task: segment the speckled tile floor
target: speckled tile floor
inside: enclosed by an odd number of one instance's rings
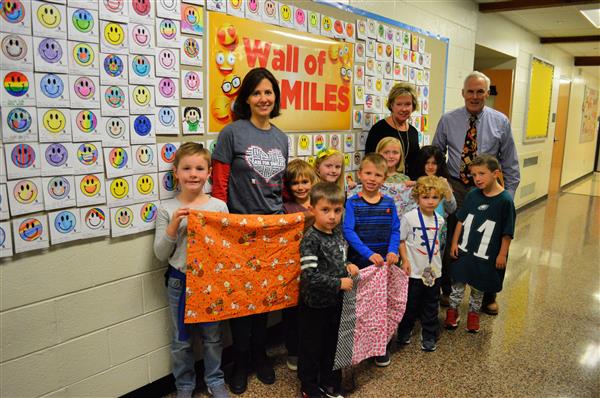
[[[570,187],[569,187],[563,191],[565,192],[586,195],[600,196],[600,172],[596,172],[590,177],[586,178]]]
[[[600,397],[600,391],[600,197],[564,193],[520,212],[517,218],[516,238],[511,247],[504,291],[499,295],[500,313],[497,317],[482,315],[480,333],[475,335],[466,332],[463,325],[453,332],[443,330],[436,353],[421,352],[418,336],[409,346],[393,352],[391,366],[377,369],[372,362],[364,362],[355,369],[356,389],[344,395],[356,397],[453,397],[469,395],[487,397]],[[248,391],[240,397],[296,397],[299,391],[296,375],[285,367],[285,350],[280,346],[272,350],[278,380],[272,387],[261,384],[254,375],[250,377]],[[204,390],[194,396],[207,397]],[[461,312],[466,313],[466,301]],[[445,312],[440,310],[440,321]]]

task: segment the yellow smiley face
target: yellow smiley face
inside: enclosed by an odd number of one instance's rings
[[[111,22],[105,26],[104,33],[104,37],[107,42],[112,45],[119,45],[123,43],[125,36],[123,29],[119,24]]]
[[[63,113],[56,109],[51,109],[44,113],[42,120],[44,126],[50,133],[59,133],[65,129],[66,123],[66,119]]]
[[[37,16],[39,21],[45,28],[54,29],[60,24],[61,20],[61,15],[59,11],[55,6],[48,4],[44,4],[38,8],[37,12]]]
[[[127,180],[123,178],[117,178],[112,181],[110,187],[110,191],[113,197],[117,199],[121,199],[123,198],[128,194],[129,188]]]
[[[301,135],[299,139],[299,147],[303,150],[307,150],[309,145],[309,140],[308,136],[304,135]]]
[[[285,5],[283,5],[280,10],[280,14],[283,20],[288,21],[292,20],[291,19],[291,10],[289,6]]]
[[[154,186],[154,182],[152,177],[148,175],[141,175],[137,180],[137,184],[136,182],[137,189],[141,194],[146,195],[152,193],[152,191]]]
[[[138,86],[134,88],[133,93],[133,99],[135,103],[139,106],[144,106],[148,105],[151,99],[151,96],[150,92],[148,88],[144,86]]]
[[[326,16],[324,16],[322,22],[322,26],[325,31],[330,31],[332,27],[332,22],[330,18]]]
[[[381,91],[382,87],[382,83],[383,84],[381,79],[377,79],[375,84],[376,88],[377,91]]]

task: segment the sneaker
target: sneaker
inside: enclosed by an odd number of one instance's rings
[[[321,386],[319,389],[322,395],[329,398],[344,398],[334,387],[330,387]]]
[[[437,347],[436,344],[435,340],[422,340],[421,344],[421,348],[422,350],[427,352],[431,352],[435,351]]]
[[[440,297],[440,306],[445,307],[449,307],[450,303],[449,296],[444,294],[443,293]]]
[[[484,312],[489,315],[498,315],[499,309],[497,302],[493,301],[495,302],[490,303],[485,306],[484,307]]]
[[[447,310],[446,317],[444,324],[445,328],[451,330],[456,329],[460,320],[457,309],[452,308],[448,308]]]
[[[297,371],[298,365],[298,357],[296,356],[288,356],[287,359],[286,363],[288,368],[289,369],[293,371]]]
[[[397,342],[398,345],[402,345],[401,346],[410,344],[411,340],[410,340],[412,332],[405,334],[398,333]]]
[[[229,398],[230,396],[228,391],[227,388],[224,383],[223,384],[219,384],[211,387],[208,387],[208,393],[214,397],[217,398]]]
[[[385,355],[375,357],[375,365],[379,367],[387,367],[391,362],[389,355],[389,354],[386,349],[386,351]]]
[[[479,314],[476,312],[471,311],[468,313],[467,324],[467,331],[471,333],[478,333],[480,329],[479,321],[480,319]]]

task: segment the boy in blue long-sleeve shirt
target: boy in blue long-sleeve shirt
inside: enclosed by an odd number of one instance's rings
[[[398,253],[400,241],[400,223],[393,199],[380,193],[379,189],[386,180],[387,163],[383,156],[375,153],[366,155],[360,165],[358,176],[362,184],[362,191],[347,199],[343,229],[344,236],[349,245],[348,250],[348,261],[355,264],[361,269],[373,264],[380,266],[386,262],[390,265],[398,264]],[[386,355],[376,358],[375,362],[377,366],[387,366],[390,362],[389,355],[386,351]]]

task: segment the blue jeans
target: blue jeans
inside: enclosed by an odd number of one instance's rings
[[[183,341],[178,340],[177,314],[179,297],[182,291],[182,284],[180,280],[173,278],[168,278],[167,291],[168,301],[173,329],[173,338],[171,346],[171,351],[173,374],[175,378],[175,384],[178,391],[193,391],[196,385],[195,362],[194,354],[192,345],[194,336],[197,333],[201,335],[203,343],[204,377],[205,382],[208,387],[213,387],[224,383],[224,374],[221,369],[221,360],[222,348],[221,334],[219,322],[204,323],[200,324],[187,325],[191,337],[187,340]]]

